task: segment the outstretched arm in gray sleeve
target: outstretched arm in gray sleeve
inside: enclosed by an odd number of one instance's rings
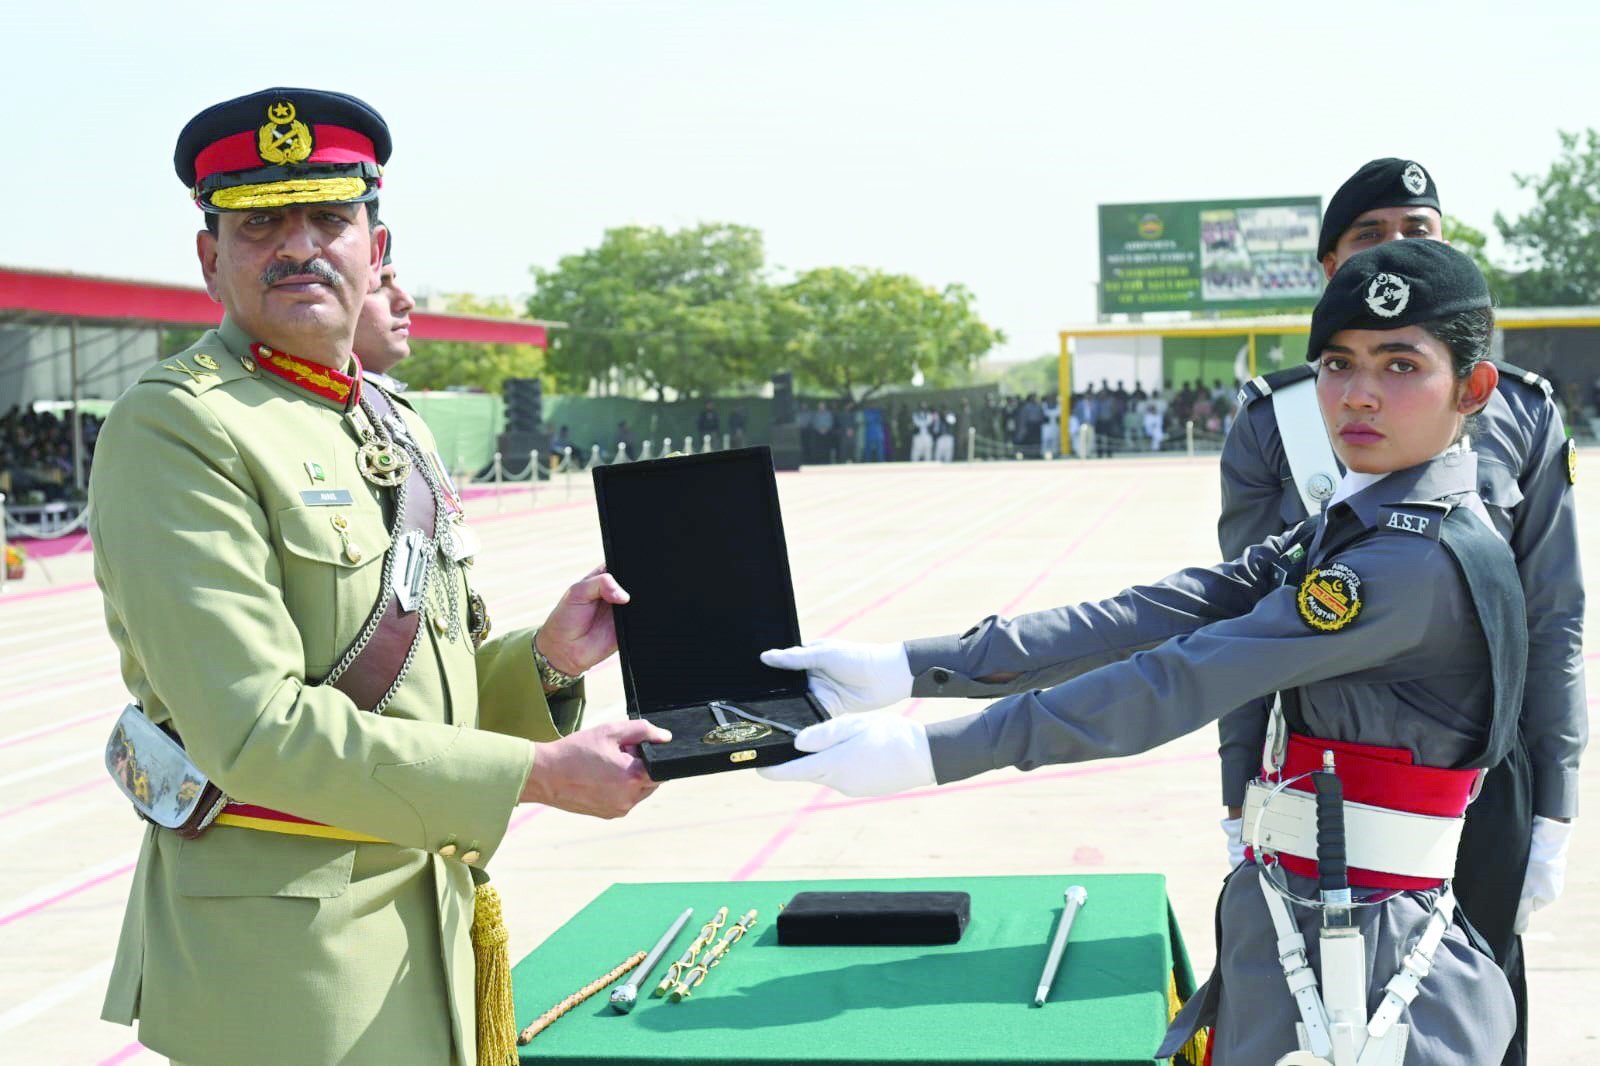
[[[1579,761],[1588,737],[1588,712],[1585,691],[1582,639],[1585,598],[1577,538],[1574,491],[1569,474],[1566,436],[1559,412],[1546,402],[1529,463],[1519,482],[1524,499],[1515,512],[1511,541],[1526,597],[1529,634],[1529,656],[1521,725],[1534,773],[1533,813],[1547,818],[1572,818],[1578,814]]]
[[[1458,626],[1464,592],[1443,549],[1423,551],[1399,538],[1383,536],[1360,543],[1340,558],[1363,578],[1369,594],[1358,620],[1336,632],[1313,631],[1299,616],[1294,588],[1277,587],[1247,614],[1196,627],[1193,631],[1049,689],[1024,693],[996,702],[979,714],[930,724],[927,730],[936,778],[943,784],[1007,765],[1029,770],[1040,765],[1122,756],[1144,751],[1195,730],[1221,712],[1267,694],[1384,665],[1388,674],[1404,674],[1407,657],[1435,658],[1418,666],[1415,677],[1439,668],[1438,648]]]
[[[992,616],[959,635],[908,641],[905,646],[916,696],[985,698],[1055,684],[1217,620],[1247,613],[1279,582],[1274,567],[1291,535],[1286,534],[1250,548],[1236,561],[1209,568],[1189,568],[1153,584],[1131,588],[1110,599],[1031,613],[1008,619]]]

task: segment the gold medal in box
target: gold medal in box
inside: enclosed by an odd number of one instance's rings
[[[800,644],[801,639],[770,451],[765,446],[594,468],[594,477],[607,569],[630,594],[629,603],[614,608],[628,716],[652,721],[674,734],[671,743],[642,745],[641,756],[655,781],[786,762],[797,755],[793,743],[797,732],[828,717],[807,691],[805,673],[774,669],[760,662],[761,651]]]

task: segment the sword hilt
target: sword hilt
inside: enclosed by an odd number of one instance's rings
[[[1319,892],[1324,902],[1348,905],[1350,901],[1342,785],[1335,771],[1333,752],[1324,751],[1324,768],[1311,774],[1316,794],[1317,824],[1317,859]]]

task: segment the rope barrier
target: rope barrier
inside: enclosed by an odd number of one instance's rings
[[[77,515],[64,526],[48,528],[43,525],[32,526],[13,518],[7,512],[4,524],[8,536],[20,536],[38,540],[57,540],[74,534],[87,525],[89,511],[88,506],[84,505]]]

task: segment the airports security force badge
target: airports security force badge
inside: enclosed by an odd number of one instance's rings
[[[1566,446],[1566,466],[1569,485],[1576,485],[1578,461],[1577,447],[1574,439],[1568,438]]]
[[[1299,587],[1297,604],[1300,616],[1312,629],[1322,632],[1335,632],[1345,627],[1355,620],[1362,606],[1362,581],[1352,569],[1340,562],[1310,571]]]

